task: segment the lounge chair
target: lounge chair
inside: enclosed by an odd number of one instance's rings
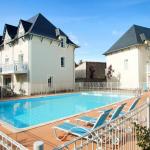
[[[137,97],[130,106],[128,110],[126,111],[128,112],[123,112],[122,110],[121,115],[125,117],[125,114],[133,110],[134,109],[141,98],[142,97]],[[121,135],[117,135],[119,136],[117,137],[112,138],[112,144],[115,145],[119,146],[119,142],[120,143],[122,139]],[[122,127],[125,129],[126,134],[132,133],[132,128],[125,126]],[[118,131],[122,131],[122,128],[118,128]],[[114,126],[111,127],[114,128]]]
[[[115,119],[119,116],[123,109],[126,103],[122,103],[124,104],[119,105],[114,111],[112,114],[110,119],[108,120],[111,121]],[[80,121],[87,123],[88,125],[88,123],[91,124],[95,124],[95,123],[97,119],[97,118],[86,116],[82,116],[79,118],[75,120]]]
[[[122,115],[123,115],[128,112],[132,111],[134,109],[141,98],[142,97],[137,97],[130,106],[127,112],[122,111],[121,114]]]
[[[96,121],[93,127],[92,128],[88,128],[81,126],[79,126],[79,125],[67,122],[65,122],[54,127],[54,131],[55,137],[59,140],[63,140],[69,133],[77,136],[82,136],[87,134],[94,130],[94,129],[103,125],[104,125],[105,122],[107,118],[112,110],[113,109],[109,109],[109,110],[104,111],[104,113],[99,116]],[[62,137],[63,138],[58,138],[56,131],[56,129],[66,132],[67,134]]]

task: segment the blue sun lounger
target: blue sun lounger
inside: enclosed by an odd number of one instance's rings
[[[117,118],[121,113],[126,103],[124,103],[122,104],[116,108],[112,115],[111,114],[111,118],[108,120],[111,121]],[[82,121],[88,124],[89,123],[90,124],[94,124],[96,122],[97,118],[86,116],[82,116],[79,118],[75,120],[80,121]]]
[[[85,135],[93,130],[98,127],[102,126],[105,122],[107,118],[112,110],[113,109],[109,109],[109,110],[104,111],[104,113],[98,117],[93,127],[92,128],[88,128],[81,126],[79,126],[79,125],[67,122],[65,122],[54,127],[54,132],[55,136],[58,140],[62,140],[70,133],[77,136],[81,136]],[[58,138],[56,131],[56,129],[66,132],[66,133],[68,133],[61,138],[62,139]]]
[[[132,111],[134,109],[141,98],[142,97],[137,97],[133,102],[129,108],[127,112],[122,111],[121,114],[122,115],[123,115],[128,112]]]

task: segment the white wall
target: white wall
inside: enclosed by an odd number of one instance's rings
[[[139,76],[140,74],[139,80],[141,81],[138,81],[142,84],[144,82],[143,86],[147,85],[146,84],[146,82],[149,82],[148,79],[149,74],[147,72],[147,65],[150,64],[150,48],[149,47],[145,48],[144,46],[140,46],[139,51]]]
[[[120,51],[116,53],[111,54],[106,56],[107,68],[111,65],[114,70],[113,77],[111,81],[114,82],[120,82],[120,88],[135,88],[139,87],[139,64],[138,59],[139,55],[138,48],[134,47],[130,48],[129,48],[123,51]],[[128,69],[125,69],[124,66],[124,60],[127,59],[128,59]]]
[[[43,39],[39,38],[41,37],[33,36],[31,43],[30,56],[29,56],[31,61],[30,64],[30,79],[32,92],[37,89],[33,89],[36,88],[38,88],[38,85],[44,84],[47,88],[48,84],[48,79],[51,75],[53,78],[53,88],[57,89],[55,90],[73,89],[74,87],[74,47],[70,45],[65,48],[61,48],[61,47],[57,45],[60,44],[56,41],[51,42],[50,40],[45,38]],[[61,57],[65,57],[65,67],[61,67]],[[42,88],[43,87],[39,87],[41,91]]]
[[[7,44],[4,45],[4,49],[2,50],[1,51],[1,60],[0,64],[2,65],[6,65],[5,60],[6,57],[10,59],[9,60],[8,65],[11,65],[15,63],[18,63],[18,58],[19,54],[23,54],[24,60],[24,62],[22,63],[28,64],[29,60],[28,59],[29,56],[28,55],[29,46],[28,48],[29,42],[27,39],[22,39],[22,38],[18,40],[18,42],[13,45],[10,46]],[[26,74],[22,74],[19,78],[19,74],[11,74],[12,86],[13,87],[15,92],[18,93],[19,93],[19,89],[21,88],[25,90],[27,95],[28,93],[28,73]],[[2,78],[6,76],[8,74],[4,74],[3,73]],[[8,75],[10,75],[9,73]],[[2,83],[2,80],[1,81]]]
[[[75,78],[86,78],[86,62],[83,63],[77,67],[75,69]]]

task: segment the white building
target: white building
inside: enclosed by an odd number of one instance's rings
[[[133,25],[116,43],[107,51],[104,54],[106,57],[107,70],[108,69],[110,65],[114,71],[112,74],[112,78],[108,81],[115,82],[119,82],[120,84],[120,88],[140,88],[142,84],[143,85],[147,85],[150,84],[150,28],[143,27],[141,26]]]
[[[39,14],[26,21],[24,20],[20,20],[18,27],[6,24],[4,28],[3,34],[0,38],[0,82],[1,86],[9,86],[17,93],[24,93],[27,95],[43,90],[54,89],[58,90],[73,89],[75,80],[74,71],[74,51],[78,46],[71,41],[66,34],[56,27],[50,22],[41,14]]]

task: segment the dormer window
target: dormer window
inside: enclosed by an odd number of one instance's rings
[[[59,37],[60,41],[60,46],[63,48],[67,47],[66,46],[66,37],[62,36]]]
[[[57,38],[59,35],[60,37],[60,32],[59,28],[56,28],[55,30]]]
[[[60,42],[61,47],[65,47],[65,44],[63,39],[61,39]]]

